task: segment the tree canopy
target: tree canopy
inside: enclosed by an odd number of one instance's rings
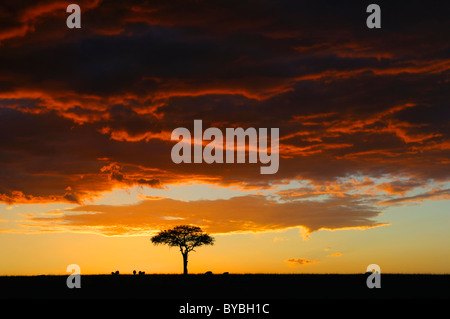
[[[214,245],[214,238],[206,233],[204,233],[200,227],[189,225],[180,225],[170,229],[161,231],[156,235],[151,238],[151,242],[156,245],[162,244],[171,247],[179,247],[181,253],[183,257],[184,274],[187,274],[187,268],[188,256],[189,252],[194,251],[196,247],[199,247],[205,245]]]

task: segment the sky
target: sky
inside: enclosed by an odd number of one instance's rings
[[[150,237],[161,230],[182,224],[196,225],[217,239],[214,246],[201,247],[189,257],[190,273],[214,272],[247,273],[364,273],[368,264],[378,264],[384,273],[450,273],[450,202],[450,35],[449,4],[418,1],[377,2],[381,9],[381,29],[369,29],[366,25],[368,1],[125,1],[80,0],[81,29],[69,29],[66,25],[68,2],[50,1],[3,1],[0,7],[0,213],[0,275],[65,274],[68,264],[79,264],[82,274],[142,271],[149,273],[182,273],[182,257],[177,249],[151,245]],[[171,131],[183,126],[193,132],[195,120],[202,120],[203,128],[279,128],[279,170],[274,174],[260,174],[261,163],[173,163]]]

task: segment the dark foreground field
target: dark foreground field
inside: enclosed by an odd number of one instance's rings
[[[123,275],[81,275],[81,289],[69,289],[66,285],[67,276],[18,276],[0,277],[0,298],[24,299],[110,299],[176,299],[180,300],[231,299],[259,300],[268,299],[393,299],[417,298],[434,299],[449,299],[450,275],[413,275],[381,274],[381,289],[369,289],[366,285],[367,275],[280,275],[268,274],[232,275],[147,275],[143,276]]]

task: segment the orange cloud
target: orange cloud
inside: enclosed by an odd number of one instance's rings
[[[293,81],[301,81],[329,79],[350,79],[348,78],[359,76],[365,73],[369,72],[375,75],[381,76],[407,74],[428,74],[443,73],[450,69],[450,60],[446,59],[441,60],[421,61],[407,61],[408,66],[390,67],[384,69],[370,68],[364,68],[352,70],[339,71],[337,70],[327,70],[319,73],[315,73],[299,76],[293,79]]]
[[[363,228],[377,227],[384,224],[371,220],[380,213],[347,198],[325,200],[320,202],[308,201],[279,203],[271,201],[261,195],[236,197],[226,200],[202,200],[186,202],[164,198],[153,198],[131,205],[114,206],[110,205],[85,205],[68,210],[66,214],[54,218],[48,217],[34,217],[27,220],[27,225],[37,230],[41,227],[62,231],[86,231],[108,235],[147,235],[160,229],[170,227],[180,223],[199,225],[212,233],[249,232],[267,231],[297,227],[303,227],[308,233],[322,229]]]
[[[304,258],[291,258],[286,260],[284,260],[292,265],[290,266],[304,265],[313,264],[319,261],[313,260],[312,260]]]
[[[66,17],[66,8],[70,3],[58,1],[50,1],[48,2],[34,3],[21,9],[19,8],[17,15],[15,18],[20,25],[16,27],[8,29],[0,32],[0,41],[25,36],[30,32],[35,32],[37,25],[50,17],[57,16]],[[90,10],[97,7],[102,0],[79,0],[78,3],[84,11]],[[13,12],[16,10],[11,10],[9,11]],[[60,30],[64,30],[63,26]]]
[[[117,130],[106,127],[104,127],[99,131],[103,134],[109,134],[110,138],[114,140],[120,141],[135,142],[143,141],[147,142],[153,139],[158,139],[164,141],[171,141],[171,132],[166,131],[158,132],[145,132],[134,135],[132,135],[128,132],[124,130]]]
[[[423,182],[411,180],[403,181],[399,180],[395,181],[379,184],[376,188],[391,194],[398,194],[403,195],[407,192],[411,191],[417,187],[423,186]]]
[[[34,28],[30,26],[26,25],[22,25],[22,26],[8,29],[0,31],[0,41],[16,37],[22,37],[26,35],[28,31],[33,30]]]

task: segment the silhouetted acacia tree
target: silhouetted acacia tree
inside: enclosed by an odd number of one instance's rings
[[[179,247],[181,253],[183,257],[183,272],[186,276],[188,272],[187,270],[188,256],[189,252],[193,251],[197,247],[205,245],[214,245],[214,238],[203,232],[200,227],[188,225],[180,225],[170,229],[161,231],[156,235],[151,238],[151,242],[156,245],[160,244],[164,244],[170,247]]]

